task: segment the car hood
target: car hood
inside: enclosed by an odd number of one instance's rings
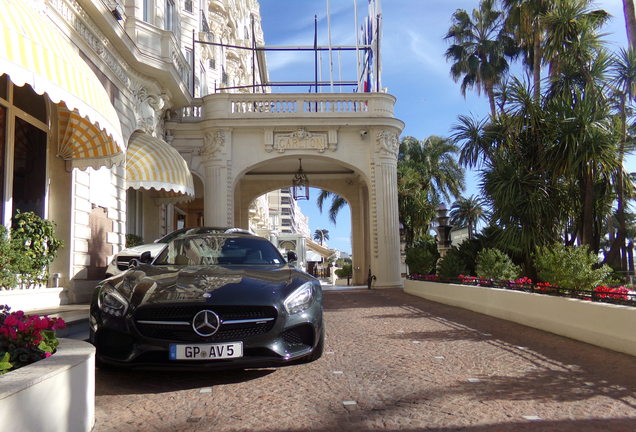
[[[190,266],[186,267],[142,265],[122,274],[120,282],[116,284],[119,291],[126,297],[133,308],[139,306],[148,304],[201,302],[219,304],[269,304],[277,298],[284,299],[294,289],[313,278],[290,266],[255,267],[235,266]]]
[[[154,257],[160,253],[166,245],[166,243],[151,243],[149,244],[144,244],[132,247],[126,248],[120,251],[117,255],[124,256],[140,256],[144,252],[149,251],[152,257]]]

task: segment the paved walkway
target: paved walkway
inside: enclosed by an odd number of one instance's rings
[[[314,363],[275,369],[202,373],[137,372],[96,370],[96,432],[117,431],[368,431],[461,431],[468,432],[567,431],[632,432],[636,430],[636,358],[486,316],[413,297],[397,289],[326,291],[325,314],[327,325],[326,354]]]

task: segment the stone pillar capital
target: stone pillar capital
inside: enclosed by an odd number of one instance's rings
[[[396,162],[399,150],[399,142],[397,133],[393,131],[384,129],[378,131],[376,135],[376,151],[381,157],[394,159]]]
[[[203,143],[199,150],[199,154],[202,158],[204,163],[207,165],[215,161],[224,161],[227,159],[229,135],[229,131],[222,129],[213,129],[205,132],[203,136]]]

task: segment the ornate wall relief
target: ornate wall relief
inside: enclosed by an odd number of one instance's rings
[[[133,96],[137,109],[135,112],[136,127],[154,136],[156,131],[160,131],[161,121],[166,105],[166,99],[164,94],[159,95],[150,93],[145,87],[141,87],[133,92]],[[161,136],[160,132],[157,136]]]
[[[378,150],[381,155],[385,156],[389,156],[397,158],[399,147],[398,135],[394,132],[386,130],[380,130],[377,134],[377,138]]]
[[[212,160],[219,159],[225,148],[225,131],[221,130],[213,130],[215,131],[207,132],[203,137],[203,144],[200,149],[199,154],[203,159],[208,161]]]
[[[293,132],[277,133],[279,132],[266,132],[265,149],[268,152],[276,151],[283,154],[286,150],[315,150],[322,153],[331,148],[332,152],[336,150],[337,140],[337,135],[336,131],[322,132],[309,132],[304,128],[300,128]]]

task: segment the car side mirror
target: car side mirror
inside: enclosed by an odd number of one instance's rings
[[[145,251],[140,255],[140,259],[139,260],[141,263],[148,264],[152,262],[152,258],[151,253],[150,251]]]
[[[298,261],[298,259],[297,254],[293,251],[287,251],[287,260],[289,263]]]

